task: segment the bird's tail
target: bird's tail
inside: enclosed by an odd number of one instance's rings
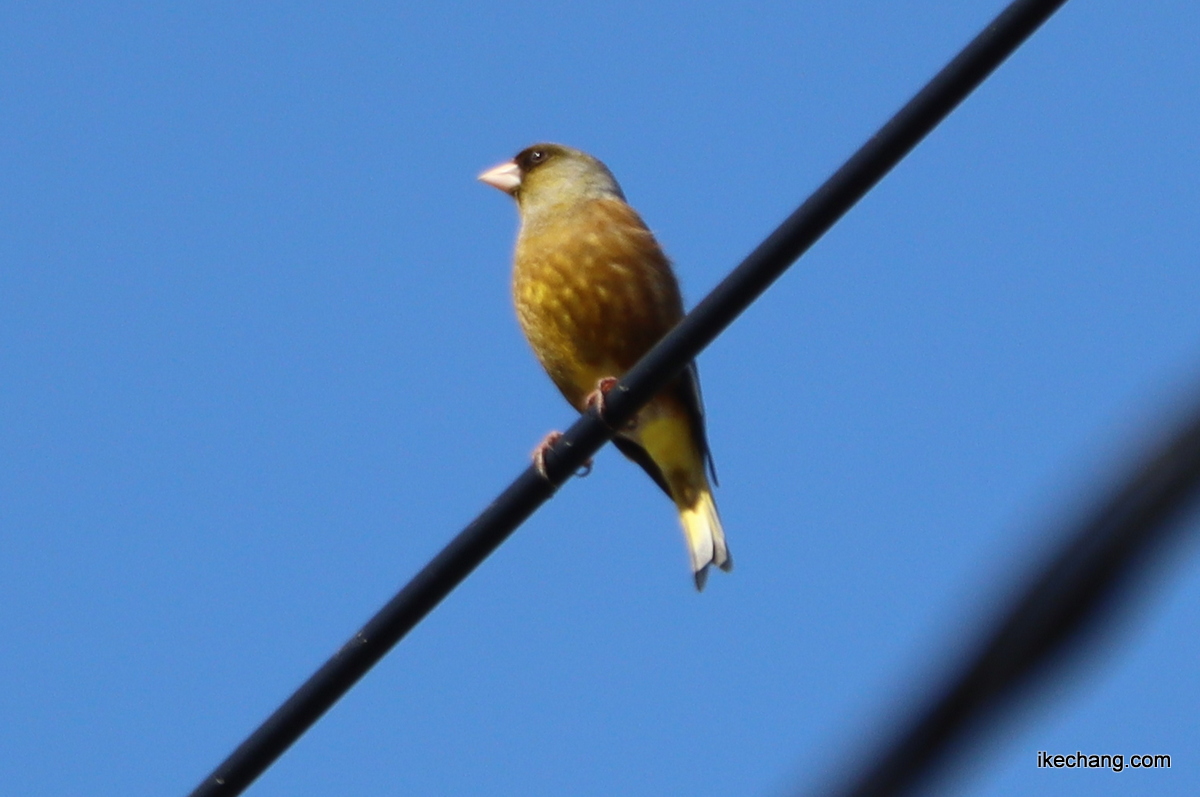
[[[695,491],[695,498],[689,505],[679,500],[678,505],[680,517],[689,551],[697,590],[703,590],[707,579],[709,565],[715,565],[725,571],[732,570],[733,562],[726,544],[723,528],[709,486],[706,482],[700,490]]]

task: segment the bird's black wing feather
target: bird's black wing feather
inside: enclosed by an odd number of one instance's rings
[[[680,377],[676,390],[676,394],[686,407],[691,420],[695,444],[706,462],[714,486],[719,486],[715,465],[707,439],[704,411],[697,364],[693,360]]]
[[[617,435],[612,441],[619,451],[628,458],[640,466],[658,485],[668,496],[672,497],[669,487],[660,469],[650,456],[646,450],[632,440]]]

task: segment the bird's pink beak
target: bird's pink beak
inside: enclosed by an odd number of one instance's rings
[[[478,176],[478,180],[494,187],[506,193],[511,194],[521,185],[520,169],[516,162],[509,161],[488,169]]]

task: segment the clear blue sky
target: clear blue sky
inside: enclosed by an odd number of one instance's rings
[[[0,9],[0,680],[0,756],[4,794],[179,795],[192,787],[520,471],[536,441],[573,418],[521,340],[507,293],[515,208],[474,175],[536,140],[559,140],[605,159],[675,262],[690,303],[705,293],[1002,7],[1001,2],[629,3],[589,4],[95,4],[91,9],[14,1]],[[722,512],[738,569],[693,592],[674,511],[640,470],[606,449],[589,479],[572,481],[252,788],[252,795],[778,795],[836,774],[969,644],[1016,574],[1050,547],[1053,532],[1200,388],[1200,6],[1191,0],[1144,3],[1074,0],[700,358]],[[1106,648],[992,739],[951,789],[966,795],[1179,795],[1200,793],[1200,545],[1176,550],[1158,582],[1114,628]],[[1036,751],[1173,755],[1170,771],[1041,771]]]

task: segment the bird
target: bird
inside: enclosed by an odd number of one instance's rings
[[[513,256],[512,291],[519,324],[538,361],[568,402],[582,413],[597,405],[603,418],[604,394],[683,317],[683,300],[672,266],[643,220],[629,204],[611,171],[599,160],[583,151],[555,143],[538,143],[524,149],[511,160],[484,171],[477,179],[513,197],[518,208],[519,228]],[[711,565],[728,572],[733,565],[711,488],[717,479],[707,438],[697,370],[694,361],[613,436],[617,450],[641,467],[675,504],[681,521],[696,589],[704,589]],[[534,464],[545,477],[544,453],[561,434],[552,432],[534,452]]]

